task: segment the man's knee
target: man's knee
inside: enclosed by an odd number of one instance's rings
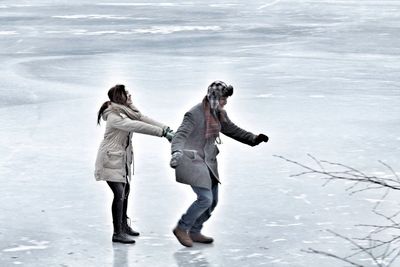
[[[213,198],[211,194],[210,195],[206,194],[208,195],[203,195],[199,196],[197,201],[198,201],[199,206],[206,208],[208,208],[212,206],[213,202]]]

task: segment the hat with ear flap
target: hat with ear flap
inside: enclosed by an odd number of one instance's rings
[[[233,93],[233,88],[231,85],[227,86],[224,82],[220,81],[215,81],[208,86],[207,98],[212,112],[216,117],[216,113],[219,106],[219,101],[221,97],[228,97],[232,95]]]
[[[209,85],[207,95],[208,97],[213,96],[213,98],[219,99],[221,97],[228,97],[233,95],[233,88],[230,84],[229,86],[224,83],[225,82],[219,81],[215,81]]]
[[[225,97],[229,97],[233,95],[233,87],[232,85],[228,85],[227,87],[223,89],[223,93],[222,96]]]

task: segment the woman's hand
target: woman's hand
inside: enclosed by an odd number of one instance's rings
[[[165,127],[164,126],[163,131],[162,137],[164,137],[170,142],[171,142],[175,134],[173,130],[171,129],[169,128],[171,127]]]

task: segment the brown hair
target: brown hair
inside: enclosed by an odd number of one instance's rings
[[[97,124],[100,124],[100,120],[103,113],[109,106],[112,102],[119,104],[126,105],[126,104],[128,97],[125,88],[125,86],[121,84],[118,84],[109,89],[108,93],[109,101],[104,102],[100,108],[98,112],[97,120]]]

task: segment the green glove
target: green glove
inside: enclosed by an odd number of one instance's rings
[[[164,127],[163,130],[162,137],[164,137],[170,142],[171,142],[175,134],[174,131],[167,126],[168,127]]]

